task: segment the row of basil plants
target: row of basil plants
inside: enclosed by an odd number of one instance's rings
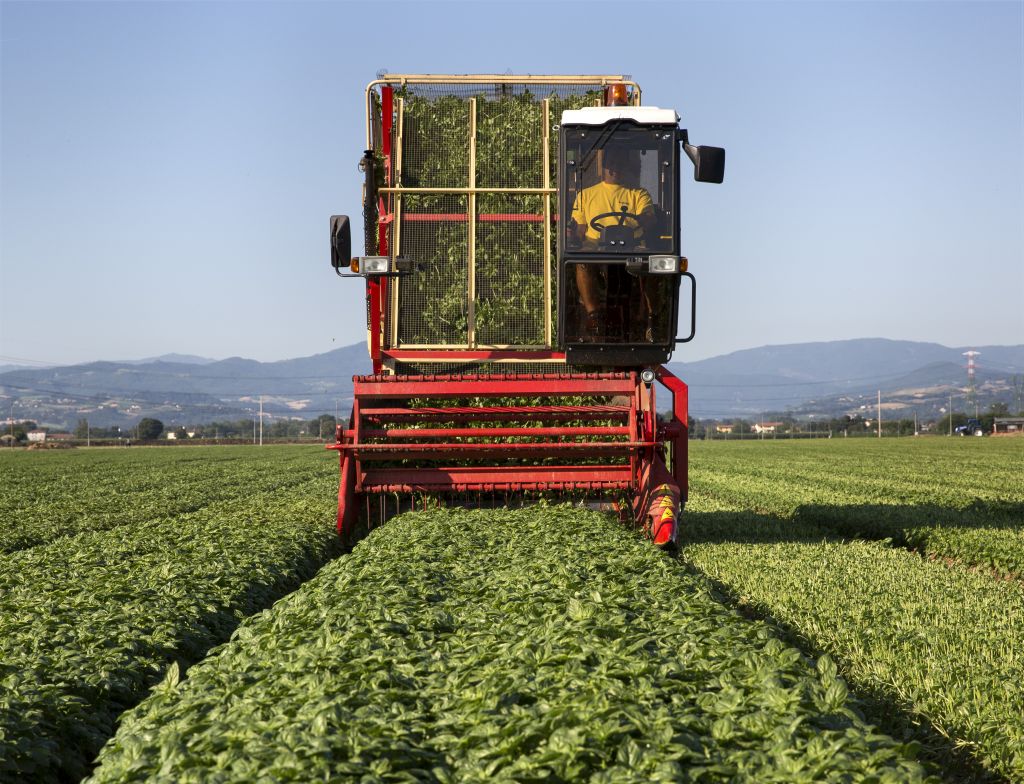
[[[723,444],[695,444],[690,478],[699,495],[739,504],[752,511],[819,524],[844,535],[893,540],[931,555],[947,557],[1017,575],[1024,573],[1024,457],[1024,443],[1017,439],[952,439],[930,438],[875,443],[865,439],[798,442]]]
[[[254,492],[268,491],[295,481],[297,477],[308,478],[330,471],[328,454],[307,446],[286,446],[262,449],[250,447],[210,448],[67,450],[46,452],[0,453],[0,470],[5,478],[0,490],[0,553],[21,550],[81,532],[107,529],[125,525],[138,525],[152,519],[196,511],[214,502]]]
[[[213,503],[196,512],[149,520],[143,525],[128,525],[65,537],[50,543],[0,556],[0,780],[50,781],[76,780],[86,774],[98,750],[113,733],[117,715],[138,702],[172,665],[186,666],[202,658],[210,647],[226,640],[242,618],[264,608],[314,574],[335,551],[337,540],[332,528],[337,475],[325,472],[323,477],[312,481],[296,477],[286,487],[267,492],[239,493],[235,499]]]
[[[702,495],[700,480],[694,484],[683,531],[682,558],[717,581],[740,606],[788,627],[806,649],[833,656],[857,693],[871,698],[873,715],[886,717],[886,730],[925,743],[928,758],[955,771],[952,780],[1024,780],[1024,587],[1019,580],[995,580],[988,572],[929,559],[884,541],[846,540],[809,520],[748,511],[746,491],[733,502]],[[763,498],[787,491],[784,487],[764,485]],[[734,483],[742,487],[745,478],[737,473]]]
[[[914,749],[868,726],[828,656],[813,662],[781,641],[769,625],[746,620],[717,601],[706,578],[692,574],[605,515],[562,506],[498,511],[438,510],[406,514],[389,522],[274,608],[245,621],[228,642],[182,676],[174,671],[142,704],[122,717],[118,733],[101,754],[91,782],[310,781],[591,781],[595,782],[718,781],[798,782],[923,780]]]

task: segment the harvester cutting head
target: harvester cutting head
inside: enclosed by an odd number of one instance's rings
[[[339,495],[338,531],[347,537],[362,531],[360,517],[370,525],[380,519],[381,499],[394,498],[394,508],[401,508],[401,499],[425,494],[472,500],[486,494],[557,493],[609,497],[623,519],[639,523],[658,544],[671,545],[675,537],[674,521],[686,487],[685,471],[673,476],[664,466],[664,441],[686,435],[678,422],[657,424],[652,386],[633,372],[579,373],[560,374],[378,375],[354,378],[355,402],[348,427],[339,427],[337,441],[331,448],[341,452],[342,480]],[[685,387],[664,370],[662,380],[678,389],[677,407],[685,411]],[[675,468],[685,467],[685,440],[673,456]]]
[[[385,75],[367,88],[368,142],[363,156],[365,257],[353,259],[347,217],[332,217],[332,264],[339,275],[364,277],[366,283],[368,343],[374,374],[355,378],[352,416],[332,446],[341,456],[338,526],[350,538],[411,496],[474,498],[483,494],[563,493],[604,495],[660,545],[673,545],[686,489],[686,386],[660,365],[694,332],[695,281],[680,253],[678,168],[681,145],[695,162],[697,180],[722,181],[723,151],[690,146],[674,111],[640,106],[640,87],[619,75],[562,77]],[[677,338],[680,280],[689,279],[690,335]],[[658,420],[654,385],[666,386],[672,397],[670,414]]]

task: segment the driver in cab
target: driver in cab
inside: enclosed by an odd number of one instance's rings
[[[579,192],[574,202],[572,212],[576,235],[584,251],[598,251],[603,227],[619,226],[632,228],[634,241],[638,245],[646,231],[653,230],[657,220],[650,194],[645,189],[630,187],[627,183],[631,177],[630,156],[628,149],[608,148],[603,151],[602,180]],[[599,272],[593,265],[577,264],[576,269],[576,282],[585,312],[584,333],[592,338],[599,337],[603,331],[603,319]]]
[[[630,175],[630,155],[628,150],[617,148],[603,150],[602,180],[577,194],[572,211],[572,218],[575,222],[578,239],[583,242],[583,250],[596,250],[602,227],[620,225],[634,228],[634,238],[640,239],[645,231],[651,229],[656,221],[651,197],[645,189],[630,187],[626,184]],[[629,217],[619,218],[623,212]]]

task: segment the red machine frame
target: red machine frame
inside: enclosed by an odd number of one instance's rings
[[[636,372],[493,375],[425,376],[370,375],[354,378],[354,407],[347,427],[339,424],[333,449],[339,451],[341,475],[337,523],[339,534],[349,541],[358,533],[358,516],[371,496],[384,494],[570,491],[624,491],[634,497],[625,516],[644,529],[657,545],[675,545],[677,516],[687,497],[687,386],[663,366],[656,370],[657,380],[673,395],[672,414],[668,422],[657,422],[655,388]],[[544,398],[604,398],[614,402],[486,406],[488,399],[518,397]],[[485,404],[421,406],[417,403],[469,398]],[[558,458],[557,465],[517,463],[522,458]],[[427,426],[436,422],[451,423],[437,429]]]
[[[358,521],[364,512],[370,517],[370,497],[390,494],[507,493],[583,491],[631,495],[631,501],[619,506],[620,516],[641,527],[658,546],[675,546],[677,517],[687,499],[687,386],[663,366],[654,369],[654,379],[633,370],[599,373],[564,372],[502,375],[385,375],[384,360],[415,362],[565,362],[565,354],[557,351],[473,350],[406,350],[385,348],[384,328],[389,278],[367,277],[369,344],[373,375],[354,377],[354,404],[348,425],[337,425],[336,442],[328,447],[339,452],[341,476],[337,520],[338,533],[349,543],[362,531]],[[392,122],[394,89],[387,85],[381,88],[382,149],[385,183],[393,182]],[[378,255],[389,254],[386,226],[393,220],[393,195],[377,196]],[[671,417],[659,424],[655,402],[655,380],[672,395]],[[485,405],[490,400],[515,397],[548,400],[546,405]],[[470,399],[474,405],[446,404]],[[579,403],[581,397],[604,402]]]

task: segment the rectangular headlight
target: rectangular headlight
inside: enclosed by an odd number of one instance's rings
[[[649,258],[649,272],[653,274],[675,274],[679,272],[679,257],[668,255],[651,255]]]
[[[386,256],[368,256],[361,259],[360,269],[363,275],[374,275],[385,274],[389,272],[390,259]]]

